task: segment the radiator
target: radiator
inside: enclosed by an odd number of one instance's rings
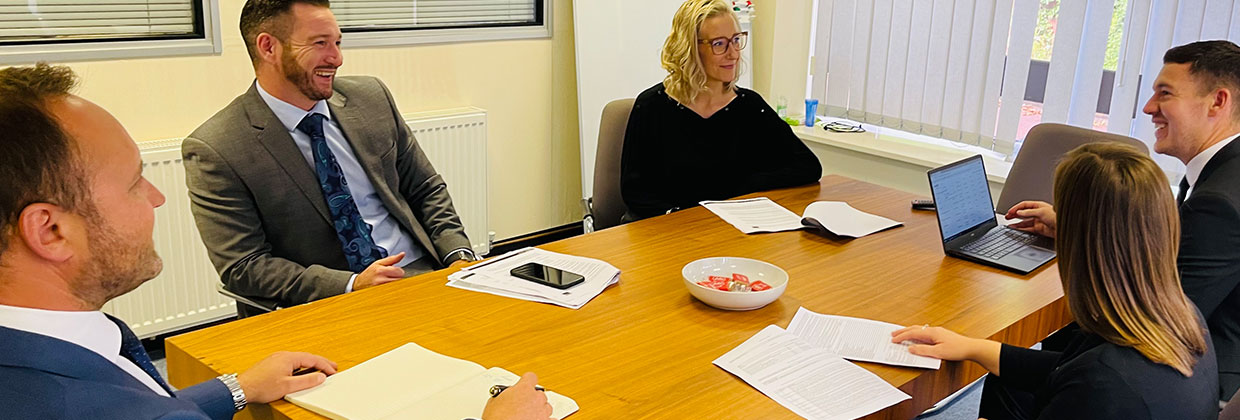
[[[155,211],[154,242],[157,251],[164,261],[164,268],[160,275],[144,284],[134,291],[113,300],[104,306],[104,311],[126,321],[139,337],[145,338],[235,316],[236,310],[234,301],[217,293],[215,287],[219,280],[200,238],[191,213],[180,149],[180,139],[139,143],[143,162],[144,176],[166,196],[167,202]]]
[[[217,293],[218,276],[208,258],[191,213],[180,149],[180,139],[139,143],[143,162],[144,176],[167,196],[167,202],[156,210],[155,247],[164,262],[163,272],[137,289],[106,304],[104,311],[126,321],[139,337],[146,338],[236,316],[236,307],[234,301]],[[487,213],[488,198],[486,110],[470,107],[409,114],[405,117],[419,144],[447,183],[449,192],[475,252],[482,256],[491,250]]]
[[[490,238],[488,222],[488,169],[486,111],[475,106],[407,114],[404,117],[419,144],[447,184],[449,193],[475,253],[482,256],[490,251]]]

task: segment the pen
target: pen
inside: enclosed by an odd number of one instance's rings
[[[490,393],[492,398],[498,397],[501,393],[509,387],[505,385],[495,385],[490,388]],[[537,385],[534,387],[536,391],[544,391],[545,393],[545,388]]]

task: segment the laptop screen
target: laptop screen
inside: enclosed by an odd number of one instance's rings
[[[937,215],[942,235],[945,242],[983,223],[994,220],[996,216],[991,201],[989,188],[981,155],[976,156],[933,170],[929,174],[930,185],[935,202]]]

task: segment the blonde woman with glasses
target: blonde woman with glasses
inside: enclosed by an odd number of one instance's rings
[[[694,206],[701,200],[724,199],[755,192],[816,182],[823,170],[817,159],[784,122],[756,92],[735,85],[741,69],[740,51],[746,47],[749,33],[742,31],[729,3],[722,0],[689,0],[682,5],[673,17],[672,30],[663,47],[662,66],[668,73],[664,81],[638,94],[626,130],[621,165],[621,192],[628,209],[625,220],[636,220]]]
[[[1054,200],[1058,217],[1057,236],[1058,266],[1068,306],[1080,328],[1063,352],[1025,349],[988,340],[965,337],[940,327],[913,326],[894,332],[893,342],[915,341],[909,348],[910,353],[948,360],[969,360],[979,363],[994,376],[985,386],[1001,388],[1003,397],[982,406],[979,414],[986,419],[1217,419],[1217,365],[1206,327],[1197,309],[1182,291],[1176,266],[1180,225],[1177,211],[1163,172],[1151,159],[1129,146],[1103,142],[1081,146],[1067,155],[1055,172]]]

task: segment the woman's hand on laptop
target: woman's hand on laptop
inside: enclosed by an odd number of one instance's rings
[[[1009,227],[1028,232],[1052,238],[1056,237],[1056,214],[1051,204],[1040,201],[1022,201],[1011,208],[1005,215],[1005,219],[1024,219],[1019,222],[1009,225]]]

